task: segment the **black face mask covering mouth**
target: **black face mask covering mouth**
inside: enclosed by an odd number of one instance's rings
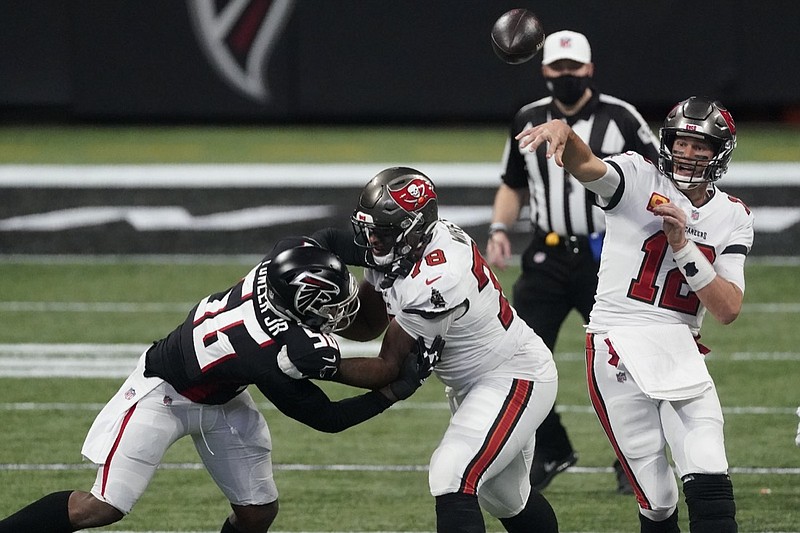
[[[573,105],[578,101],[590,85],[591,78],[587,76],[581,77],[570,75],[565,75],[554,78],[549,78],[545,81],[547,87],[553,97],[566,105]]]

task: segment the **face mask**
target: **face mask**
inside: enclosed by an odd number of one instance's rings
[[[591,77],[579,77],[571,75],[565,75],[554,78],[547,78],[546,85],[552,96],[561,102],[566,105],[573,105],[579,100],[589,86]]]

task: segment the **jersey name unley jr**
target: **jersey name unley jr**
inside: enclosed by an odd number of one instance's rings
[[[432,231],[432,237],[419,260],[408,275],[398,279],[388,288],[381,291],[389,313],[411,337],[423,336],[429,342],[436,334],[444,336],[447,343],[444,354],[434,370],[444,384],[459,389],[467,387],[491,371],[507,363],[515,357],[527,358],[523,365],[530,379],[540,381],[553,381],[558,377],[550,353],[542,344],[542,350],[520,353],[520,347],[533,339],[540,341],[533,331],[520,319],[503,294],[501,287],[476,245],[464,231],[450,222],[438,220]],[[375,287],[379,287],[385,275],[374,269],[366,269],[364,278]]]
[[[152,346],[147,355],[146,375],[159,376],[175,387],[178,392],[198,403],[219,404],[225,403],[245,389],[248,384],[256,384],[268,397],[283,388],[287,381],[309,378],[330,379],[337,372],[341,356],[337,342],[332,336],[313,331],[297,323],[286,320],[271,309],[266,298],[266,273],[268,261],[264,261],[255,267],[238,283],[226,291],[207,296],[189,313],[185,321],[166,337]]]
[[[613,326],[634,326],[638,324],[687,324],[694,335],[699,332],[706,310],[695,293],[691,291],[674,261],[671,249],[662,230],[662,218],[653,214],[653,206],[668,201],[682,208],[687,217],[686,237],[694,242],[712,263],[718,275],[732,282],[744,291],[744,260],[753,243],[753,216],[749,208],[739,200],[715,188],[713,196],[702,206],[694,207],[686,196],[651,163],[635,153],[627,152],[604,160],[622,177],[617,191],[611,198],[601,198],[601,207],[605,210],[607,227],[601,260],[596,302],[591,313],[589,332],[602,332]],[[636,260],[631,262],[630,247],[640,245],[641,251]]]

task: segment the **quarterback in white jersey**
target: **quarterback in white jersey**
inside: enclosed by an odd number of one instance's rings
[[[596,301],[590,316],[590,331],[607,331],[610,327],[648,325],[657,322],[665,324],[686,324],[696,336],[699,332],[706,309],[697,296],[689,287],[673,259],[660,217],[654,215],[653,210],[658,204],[671,203],[687,214],[686,237],[695,243],[720,276],[733,283],[743,292],[745,287],[743,267],[746,255],[753,243],[753,216],[745,204],[715,187],[706,202],[698,207],[651,163],[634,152],[606,158],[613,173],[620,176],[620,186],[610,198],[601,198],[607,221],[607,239],[601,261]],[[635,243],[640,247],[638,261],[631,261],[630,247]]]
[[[658,167],[632,152],[599,160],[563,121],[554,121],[522,131],[517,137],[522,147],[532,150],[547,141],[547,157],[552,157],[594,194],[605,213],[607,230],[602,253],[596,302],[590,315],[586,345],[588,387],[593,407],[635,490],[642,533],[679,532],[677,513],[678,487],[665,449],[668,445],[686,498],[691,531],[698,533],[736,533],[735,506],[724,445],[722,409],[703,357],[707,350],[697,342],[706,310],[724,325],[735,321],[741,309],[744,289],[744,262],[753,242],[753,215],[744,203],[714,186],[725,172],[736,144],[735,124],[729,112],[718,102],[693,96],[672,108],[662,128]]]
[[[520,319],[503,294],[501,287],[471,238],[457,226],[438,218],[437,196],[432,181],[419,171],[401,166],[382,171],[364,187],[352,221],[357,234],[329,229],[316,233],[313,237],[348,263],[366,267],[360,294],[362,307],[352,327],[341,334],[363,340],[374,338],[386,329],[380,356],[390,360],[417,338],[423,338],[430,346],[438,335],[447,342],[433,371],[446,386],[452,413],[451,421],[432,457],[429,472],[429,489],[436,500],[437,530],[441,532],[465,531],[476,532],[486,531],[480,507],[499,519],[509,532],[557,532],[557,519],[548,501],[530,486],[529,473],[533,452],[535,431],[552,407],[557,391],[557,371],[550,351],[538,335]]]

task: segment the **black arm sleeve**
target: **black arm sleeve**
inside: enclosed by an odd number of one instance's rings
[[[373,391],[357,396],[333,402],[317,385],[306,379],[296,380],[288,378],[278,380],[270,380],[270,383],[261,383],[257,385],[259,389],[282,413],[318,431],[329,433],[337,433],[367,420],[379,414],[391,406],[392,402],[378,391]]]
[[[370,266],[366,259],[366,249],[360,247],[355,243],[352,231],[342,230],[333,227],[329,227],[316,231],[311,237],[319,243],[321,247],[326,249],[334,253],[343,261],[348,265],[362,266],[363,267]]]

